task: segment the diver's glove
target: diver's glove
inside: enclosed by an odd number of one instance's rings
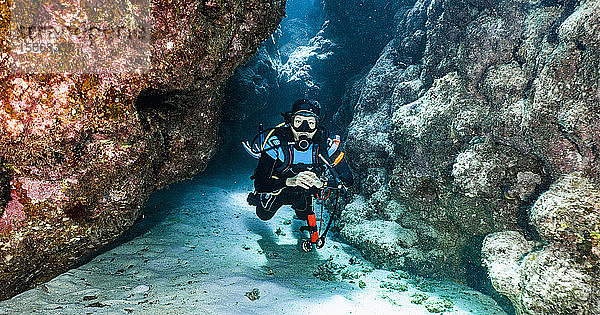
[[[293,177],[286,179],[286,185],[292,187],[298,186],[305,189],[309,189],[314,186],[314,187],[319,188],[323,187],[323,182],[319,179],[315,173],[308,171],[304,171]]]

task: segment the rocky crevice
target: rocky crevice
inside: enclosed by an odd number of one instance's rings
[[[0,217],[3,215],[6,205],[11,198],[10,181],[11,180],[9,170],[5,169],[5,165],[2,161],[0,164],[0,209],[3,209],[0,212]]]
[[[223,124],[223,146],[225,152],[239,150],[239,139],[249,140],[248,125],[253,130],[260,122],[267,126],[274,126],[282,121],[279,113],[287,111],[295,100],[306,97],[319,100],[325,112],[323,122],[332,132],[343,134],[352,116],[352,107],[342,101],[345,90],[345,82],[359,72],[368,70],[377,59],[377,54],[393,36],[388,30],[394,27],[394,16],[401,7],[406,10],[405,1],[368,1],[352,0],[350,1],[311,1],[288,1],[288,16],[269,40],[261,48],[255,57],[237,71],[227,84],[225,96],[226,108]]]

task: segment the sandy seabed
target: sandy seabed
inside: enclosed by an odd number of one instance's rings
[[[298,231],[304,222],[292,219],[293,211],[284,206],[271,221],[264,222],[256,217],[253,208],[246,203],[247,193],[252,190],[251,167],[225,167],[214,161],[208,170],[193,179],[175,184],[152,195],[142,217],[121,239],[88,262],[9,300],[0,302],[0,314],[225,314],[429,314],[442,312],[446,314],[506,314],[492,298],[455,282],[425,280],[408,274],[376,269],[355,249],[333,235],[329,235],[324,248],[307,253],[301,251],[298,241],[306,237]]]

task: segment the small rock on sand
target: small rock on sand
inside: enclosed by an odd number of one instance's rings
[[[150,287],[146,285],[139,285],[133,289],[133,293],[135,294],[144,293],[150,290]]]
[[[245,296],[252,301],[254,301],[260,298],[260,292],[258,288],[253,288],[252,291],[246,292]]]

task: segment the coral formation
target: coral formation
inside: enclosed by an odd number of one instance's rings
[[[497,291],[507,296],[514,301],[520,296],[520,290],[518,284],[520,280],[520,275],[518,272],[518,266],[523,257],[534,249],[536,243],[526,240],[522,234],[516,231],[503,231],[489,234],[484,240],[482,254],[482,261],[487,267],[492,278],[492,284]]]
[[[552,313],[559,314],[594,314],[600,310],[600,297],[597,293],[600,289],[598,275],[598,233],[600,206],[600,185],[578,173],[573,173],[562,177],[538,198],[532,210],[532,221],[548,245],[543,248],[535,251],[532,242],[526,241],[522,235],[517,232],[501,232],[488,235],[483,244],[483,261],[488,268],[493,285],[501,293],[509,297],[517,309],[524,314]]]
[[[204,168],[215,150],[223,81],[232,75],[236,67],[249,58],[276,27],[284,13],[285,1],[171,1],[153,0],[131,4],[115,2],[113,7],[90,8],[78,1],[66,1],[63,6],[36,6],[36,2],[16,1],[12,8],[7,1],[0,3],[3,60],[0,75],[2,90],[0,101],[0,204],[2,211],[0,228],[0,300],[9,297],[40,282],[45,281],[64,271],[85,255],[113,240],[133,223],[150,193],[173,182],[193,175]],[[61,39],[76,51],[72,54],[45,50],[22,55],[16,51],[20,37],[14,37],[15,23],[35,23],[35,18],[44,18],[43,23],[50,29],[68,26],[73,33]],[[115,25],[137,25],[142,31],[133,46],[123,41],[103,41],[101,31],[107,15],[115,17]],[[98,25],[87,30],[91,42],[80,36],[80,26]]]
[[[600,298],[598,294],[598,283],[597,266],[593,267],[589,261],[582,263],[562,248],[551,245],[539,250],[533,251],[532,243],[527,241],[518,232],[511,231],[490,234],[486,238],[483,249],[483,261],[487,265],[494,287],[501,293],[509,297],[519,314],[596,314],[600,309]]]
[[[584,176],[580,173],[572,173],[561,178],[547,191],[538,198],[531,211],[532,220],[540,234],[547,242],[558,245],[562,248],[588,259],[600,260],[600,245],[599,241],[600,223],[600,183]]]

